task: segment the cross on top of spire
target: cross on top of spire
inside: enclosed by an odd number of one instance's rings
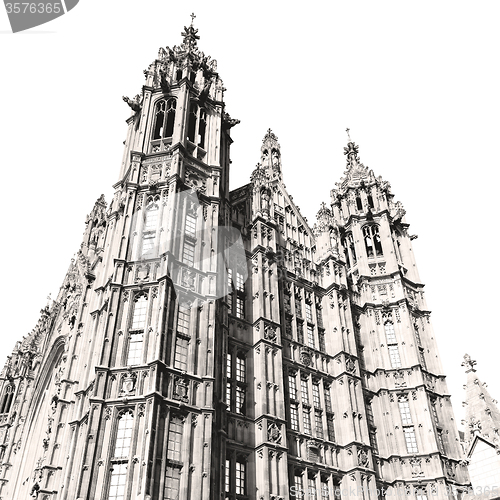
[[[350,129],[348,128],[346,128],[346,131],[348,136],[349,142],[351,142],[350,133]]]
[[[196,17],[194,13],[190,14],[191,19],[191,23],[188,27],[184,27],[184,32],[182,33],[183,39],[183,45],[185,49],[189,52],[194,49],[197,45],[197,41],[201,37],[197,36],[198,30],[193,27],[193,22]]]

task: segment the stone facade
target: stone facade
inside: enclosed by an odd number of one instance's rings
[[[395,201],[389,184],[360,163],[358,148],[350,139],[345,150],[347,165],[344,176],[332,191],[329,205],[323,203],[311,228],[284,187],[280,145],[270,129],[261,145],[261,159],[247,185],[229,192],[231,128],[239,122],[226,113],[216,62],[199,51],[197,29],[185,27],[181,46],[163,49],[145,72],[146,81],[140,96],[124,99],[132,110],[120,174],[110,205],[100,197],[87,218],[82,245],[69,268],[56,300],[41,312],[41,319],[32,333],[16,346],[0,376],[0,497],[5,500],[36,498],[43,500],[108,499],[189,500],[215,498],[273,500],[297,498],[317,492],[317,498],[339,499],[353,496],[371,500],[397,495],[424,500],[428,497],[449,498],[448,487],[460,492],[468,483],[452,409],[417,268],[402,204]]]

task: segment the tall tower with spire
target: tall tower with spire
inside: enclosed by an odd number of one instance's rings
[[[348,167],[327,203],[322,203],[312,228],[285,188],[281,146],[270,128],[263,138],[259,161],[246,185],[229,192],[231,128],[239,122],[226,113],[217,63],[198,49],[198,33],[192,24],[184,29],[181,45],[163,49],[145,72],[146,82],[138,96],[122,98],[131,108],[124,154],[114,195],[109,206],[101,195],[87,218],[82,244],[71,264],[56,299],[41,311],[40,323],[16,347],[0,375],[0,499],[79,500],[214,500],[281,500],[306,497],[338,500],[352,496],[372,500],[396,494],[421,500],[434,496],[444,499],[467,488],[468,480],[451,406],[417,269],[402,205],[395,202],[389,185],[360,162],[358,146],[349,139],[345,152]]]

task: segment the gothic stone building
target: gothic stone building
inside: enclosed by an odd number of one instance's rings
[[[272,500],[298,498],[376,500],[398,495],[419,500],[458,498],[468,483],[452,409],[402,207],[395,202],[389,184],[360,163],[357,146],[349,140],[345,152],[348,167],[327,204],[322,203],[314,227],[309,226],[283,185],[280,144],[269,129],[261,146],[261,159],[246,186],[229,191],[231,128],[238,123],[226,113],[216,62],[199,51],[197,29],[184,28],[182,45],[163,49],[145,72],[146,81],[139,97],[124,99],[132,109],[119,178],[111,204],[99,198],[87,218],[83,241],[55,300],[45,308],[35,329],[15,347],[0,376],[0,497],[4,500],[89,500],[198,500],[207,499]]]

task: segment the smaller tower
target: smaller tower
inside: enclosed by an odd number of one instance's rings
[[[497,406],[497,401],[491,397],[487,389],[487,384],[481,382],[476,373],[475,367],[477,363],[466,353],[462,365],[466,370],[467,382],[464,387],[466,394],[464,405],[466,409],[464,445],[471,482],[475,492],[486,492],[491,488],[492,498],[500,495],[499,489],[500,480],[500,412]]]

